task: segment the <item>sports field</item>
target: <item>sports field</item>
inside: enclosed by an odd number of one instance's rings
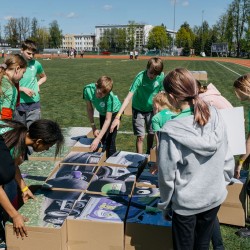
[[[114,85],[113,92],[117,94],[121,101],[126,97],[130,86],[134,78],[138,72],[146,68],[147,58],[140,57],[138,61],[130,60],[126,57],[104,57],[94,58],[90,57],[81,59],[55,58],[51,60],[38,59],[43,65],[48,78],[47,82],[41,87],[41,96],[42,114],[43,118],[47,118],[55,120],[63,127],[69,127],[80,126],[89,127],[90,125],[87,117],[85,103],[82,98],[82,90],[84,85],[94,82],[102,75],[108,75],[113,79]],[[208,83],[212,82],[231,103],[234,106],[244,106],[245,112],[250,109],[250,103],[242,103],[238,101],[234,93],[233,86],[234,80],[241,75],[250,71],[250,60],[242,60],[234,61],[238,64],[233,63],[233,60],[211,59],[207,60],[203,58],[191,60],[183,58],[169,58],[161,57],[164,61],[164,72],[166,73],[177,67],[184,67],[193,71],[207,71],[208,75]],[[131,117],[122,116],[122,125],[121,125],[117,139],[118,150],[135,151],[135,139],[132,133]],[[250,249],[250,238],[246,239],[240,238],[234,234],[239,228],[231,226],[222,226],[221,228],[226,250]],[[246,117],[246,125],[248,124],[247,115]],[[96,122],[98,125],[98,120],[96,117]]]

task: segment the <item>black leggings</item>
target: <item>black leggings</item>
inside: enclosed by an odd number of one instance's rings
[[[111,133],[109,132],[111,125],[117,114],[117,112],[112,114],[112,117],[110,125],[108,129],[102,138],[101,143],[102,141],[103,147],[103,153],[106,149],[107,158],[115,153],[116,153],[116,143],[117,127],[114,129],[113,133]],[[106,116],[104,116],[100,115],[100,127],[101,129],[105,121]]]

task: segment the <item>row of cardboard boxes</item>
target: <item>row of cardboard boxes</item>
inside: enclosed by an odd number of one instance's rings
[[[8,249],[67,249],[105,249],[138,249],[138,245],[142,249],[152,249],[156,243],[161,245],[158,249],[172,249],[171,230],[171,223],[163,220],[162,212],[157,209],[157,204],[159,200],[159,193],[157,176],[150,174],[147,156],[123,151],[105,161],[105,155],[101,153],[72,152],[53,169],[52,162],[34,162],[32,167],[32,161],[25,162],[20,167],[26,182],[31,185],[37,185],[35,174],[35,169],[41,165],[45,170],[52,169],[51,175],[42,183],[42,189],[36,190],[36,200],[30,200],[20,209],[20,213],[29,218],[27,225],[29,237],[22,241],[14,236],[11,223],[6,226],[6,236]],[[151,240],[153,231],[155,236],[155,240]]]
[[[31,200],[20,209],[21,213],[29,218],[27,225],[30,237],[22,241],[14,237],[11,224],[6,226],[7,243],[8,249],[30,250],[53,249],[67,249],[71,250],[86,249],[128,249],[154,249],[157,241],[157,249],[172,249],[171,230],[171,224],[163,219],[161,211],[157,210],[157,204],[159,200],[159,193],[157,176],[150,174],[148,161],[154,162],[155,156],[155,151],[151,150],[150,159],[145,155],[121,151],[114,156],[106,160],[103,153],[87,153],[91,139],[69,133],[70,137],[66,140],[70,153],[59,162],[54,163],[48,153],[32,156],[33,160],[23,163],[20,168],[27,184],[35,187],[39,184],[43,187],[36,192],[37,201]],[[246,196],[245,186],[248,174],[242,172],[242,178],[240,182],[228,186],[228,197],[222,205],[218,216],[221,223],[244,226],[248,202]]]

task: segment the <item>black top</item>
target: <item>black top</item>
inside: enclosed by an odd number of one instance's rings
[[[2,136],[0,136],[0,185],[2,185],[6,184],[15,178],[15,166],[14,161],[10,153],[10,151],[7,147]]]

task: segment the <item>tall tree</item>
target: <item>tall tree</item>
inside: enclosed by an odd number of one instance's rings
[[[58,24],[59,23],[55,20],[50,23],[49,32],[50,36],[49,41],[49,47],[52,48],[57,48],[61,47],[63,35],[62,34],[62,29],[61,31]]]
[[[154,48],[162,50],[168,46],[169,44],[168,36],[167,35],[166,28],[163,26],[155,26],[149,33],[148,44],[148,48],[150,49]]]
[[[27,17],[21,17],[17,19],[17,25],[19,36],[19,42],[21,45],[22,41],[26,40],[29,35],[30,25],[30,19]]]
[[[10,47],[14,47],[18,46],[19,36],[17,23],[17,19],[13,18],[10,18],[5,26],[5,34],[7,42],[12,46]]]
[[[133,50],[135,47],[135,37],[136,27],[137,25],[135,21],[130,21],[128,22],[127,35],[127,46],[129,50]]]

